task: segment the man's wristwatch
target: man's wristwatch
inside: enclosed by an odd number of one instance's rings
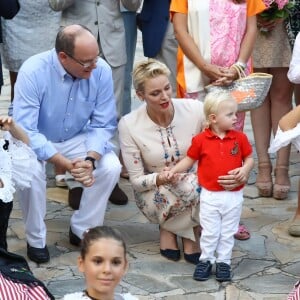
[[[90,156],[87,156],[85,159],[85,161],[91,161],[92,163],[93,170],[97,169],[96,168],[95,163],[96,159]]]

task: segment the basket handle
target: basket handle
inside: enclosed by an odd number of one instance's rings
[[[262,77],[269,77],[267,78],[274,77],[272,75],[268,73],[256,72],[254,73],[249,74],[249,76]]]
[[[231,67],[235,69],[237,71],[238,75],[238,79],[240,79],[246,77],[246,75],[243,68],[242,67],[242,66],[235,64],[234,63]]]

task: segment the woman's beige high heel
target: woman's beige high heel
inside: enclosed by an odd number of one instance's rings
[[[273,189],[272,177],[271,172],[272,174],[272,167],[271,163],[267,162],[265,163],[259,163],[258,168],[258,173],[256,181],[256,188],[257,186],[259,196],[264,197],[271,197],[272,195],[272,187]],[[263,178],[263,180],[261,179],[259,178]],[[267,177],[267,181],[266,179]]]
[[[273,189],[273,197],[278,200],[282,200],[286,199],[290,190],[290,181],[288,171],[288,167],[286,166],[279,166],[275,168],[275,183]],[[284,179],[288,178],[288,184],[283,184],[277,183],[279,178],[284,178]]]

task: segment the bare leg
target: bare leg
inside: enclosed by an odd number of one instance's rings
[[[266,72],[273,75],[273,79],[271,87],[267,97],[263,105],[259,108],[251,112],[251,117],[258,158],[259,173],[257,177],[257,186],[264,184],[271,183],[271,173],[270,159],[268,154],[268,150],[271,134],[271,130],[275,133],[277,129],[280,118],[292,109],[292,97],[293,85],[287,80],[287,68],[272,68],[268,69],[257,69],[258,72]],[[286,198],[290,184],[288,172],[290,147],[286,147],[277,152],[275,188],[273,190],[277,199],[282,199]]]
[[[189,240],[191,239],[183,238],[182,239],[184,253],[189,254],[200,252],[200,243],[199,239],[200,235],[200,226],[197,226],[193,228],[195,237],[195,241]]]
[[[298,199],[297,206],[294,218],[293,220],[289,226],[288,230],[289,234],[293,236],[300,237],[300,179],[298,182]]]
[[[261,107],[251,111],[251,121],[254,135],[256,150],[258,158],[258,173],[256,181],[256,185],[258,189],[260,196],[269,197],[272,193],[272,178],[271,176],[272,168],[269,155],[267,150],[269,146],[271,134],[271,103],[270,92],[267,96]],[[255,72],[268,72],[268,69],[256,69]]]
[[[295,217],[293,218],[298,219],[300,220],[300,181],[299,179],[298,186],[298,197],[297,208],[295,213]]]
[[[177,236],[175,234],[160,227],[160,249],[164,250],[167,249],[178,250]]]
[[[180,258],[180,251],[178,248],[177,240],[177,236],[175,234],[160,227],[160,254],[164,257],[170,260],[174,261],[178,261]]]
[[[287,74],[288,68],[272,68],[273,80],[272,85],[273,87],[270,92],[271,98],[272,99],[271,104],[272,128],[274,134],[276,133],[278,126],[279,120],[287,113],[292,109],[292,101],[293,85],[288,81]],[[288,173],[289,165],[290,149],[290,145],[281,149],[277,153],[275,172],[275,182],[273,190],[273,197],[277,199],[281,200],[286,198],[290,187],[290,181]]]
[[[18,72],[17,74],[17,72],[9,71],[10,78],[11,88],[11,102],[13,102],[14,96],[14,86],[17,79]]]

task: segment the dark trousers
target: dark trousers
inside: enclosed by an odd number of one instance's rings
[[[13,202],[4,203],[1,199],[0,202],[0,247],[5,249],[6,251],[7,249],[7,238],[6,238],[8,226],[9,219],[13,206]]]

